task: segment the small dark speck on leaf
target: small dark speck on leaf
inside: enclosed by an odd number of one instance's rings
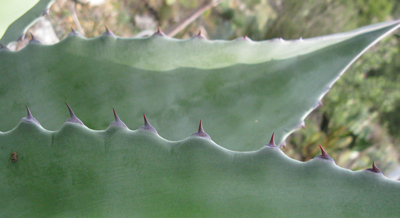
[[[17,160],[17,153],[16,152],[12,152],[11,157],[12,162],[16,162]]]

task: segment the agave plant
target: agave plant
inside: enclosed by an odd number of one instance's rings
[[[300,162],[287,157],[280,149],[287,135],[303,125],[305,116],[320,105],[321,99],[339,77],[363,52],[382,38],[399,27],[399,21],[391,21],[336,35],[289,41],[279,39],[255,42],[246,37],[231,41],[210,41],[200,34],[188,40],[180,40],[167,37],[159,30],[151,37],[139,39],[119,38],[108,30],[103,35],[93,39],[86,39],[74,31],[57,45],[45,46],[34,40],[18,52],[8,51],[4,45],[0,52],[0,115],[0,129],[7,132],[0,132],[0,212],[1,216],[26,217],[77,217],[247,217],[251,216],[292,217],[342,216],[351,217],[379,216],[386,217],[399,215],[399,182],[385,178],[375,164],[369,169],[354,172],[337,166],[321,146],[321,154],[309,162]],[[125,123],[136,125],[144,111],[155,126],[153,127],[144,115],[144,125],[135,130],[130,130]],[[63,123],[64,101],[68,102],[76,112],[67,104],[71,116]],[[29,105],[28,114],[14,127],[22,115],[24,105]],[[114,121],[109,124],[113,106],[120,116],[114,111]],[[200,118],[208,125],[204,128],[201,120],[198,130],[194,131]]]

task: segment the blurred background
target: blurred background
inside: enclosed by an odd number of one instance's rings
[[[48,44],[56,43],[66,37],[73,27],[87,38],[99,36],[104,32],[106,26],[116,35],[122,37],[145,37],[154,33],[158,26],[168,35],[177,38],[188,38],[200,32],[208,38],[230,40],[246,35],[253,40],[263,40],[281,37],[287,40],[312,37],[347,31],[369,24],[400,18],[400,1],[378,0],[245,0],[119,0],[58,0],[51,8],[49,14],[29,30],[43,43]],[[394,179],[400,178],[400,63],[400,37],[397,31],[370,49],[342,76],[323,100],[323,106],[311,113],[306,120],[306,129],[299,129],[286,140],[287,146],[284,152],[289,156],[298,160],[306,161],[320,154],[318,143],[336,160],[337,165],[353,170],[371,168],[372,161],[376,162],[385,175]]]

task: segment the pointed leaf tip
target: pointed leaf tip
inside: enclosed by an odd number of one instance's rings
[[[70,118],[67,119],[66,122],[76,123],[84,126],[83,122],[78,118],[77,118],[72,109],[66,102],[65,103],[69,110],[70,114]]]
[[[143,115],[144,121],[144,125],[138,128],[141,129],[148,131],[153,132],[157,134],[158,134],[155,128],[151,125],[146,116],[144,112]]]
[[[22,118],[22,120],[24,120],[26,122],[30,122],[35,123],[39,125],[41,124],[33,117],[31,112],[29,108],[27,108],[29,107],[25,105],[25,106],[27,110],[27,117]]]
[[[114,126],[128,128],[124,122],[122,122],[122,121],[118,116],[114,108],[113,107],[114,118],[115,116],[115,121],[111,122],[110,125],[110,126]]]
[[[381,171],[375,164],[373,160],[372,167],[372,168],[367,169],[368,171],[381,174],[383,173]]]
[[[198,132],[193,133],[191,136],[196,136],[206,138],[211,140],[211,137],[204,131],[202,123],[202,121],[200,118],[199,129],[198,127]]]

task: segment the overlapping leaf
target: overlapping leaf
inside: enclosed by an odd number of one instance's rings
[[[5,0],[0,2],[0,43],[6,46],[10,43],[18,40],[23,37],[29,27],[35,23],[40,17],[45,15],[48,9],[55,0]]]
[[[207,217],[396,217],[400,213],[399,202],[400,183],[386,178],[379,173],[375,173],[367,170],[354,172],[336,166],[333,161],[317,157],[305,163],[293,160],[284,155],[279,148],[267,146],[257,151],[249,152],[235,152],[224,149],[208,139],[196,136],[175,142],[168,141],[151,132],[142,129],[131,131],[123,127],[111,127],[104,131],[94,131],[78,124],[65,123],[60,130],[53,132],[45,130],[36,124],[23,121],[12,132],[0,133],[0,214],[3,217]],[[15,158],[13,163],[11,158],[13,153]]]
[[[101,129],[107,127],[111,108],[115,107],[124,121],[133,128],[139,125],[141,115],[144,111],[154,122],[161,135],[170,140],[176,140],[184,138],[190,134],[190,129],[196,126],[199,119],[203,119],[208,131],[212,133],[213,139],[223,147],[235,150],[254,150],[260,148],[268,140],[268,136],[276,132],[277,143],[282,143],[289,133],[300,127],[305,117],[318,105],[320,100],[338,78],[358,56],[384,36],[398,28],[399,22],[394,21],[374,25],[346,33],[311,39],[289,41],[277,40],[254,42],[244,38],[233,41],[210,41],[197,37],[187,40],[177,40],[156,34],[152,37],[141,39],[125,39],[107,35],[92,39],[85,39],[79,36],[70,36],[58,44],[48,46],[32,43],[19,52],[0,50],[0,102],[0,112],[9,116],[0,116],[0,129],[4,131],[12,128],[23,115],[23,105],[29,105],[45,128],[58,129],[65,118],[58,115],[64,109],[63,101],[68,102],[80,115],[83,122],[90,128]]]

